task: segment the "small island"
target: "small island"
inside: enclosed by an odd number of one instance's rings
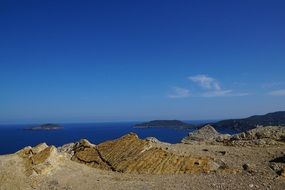
[[[152,121],[146,122],[138,124],[135,125],[134,128],[172,128],[179,129],[190,128],[194,127],[189,124],[179,120],[154,120]]]
[[[55,124],[47,123],[49,124],[44,124],[28,128],[25,129],[27,130],[56,130],[63,129],[63,126],[62,126]]]

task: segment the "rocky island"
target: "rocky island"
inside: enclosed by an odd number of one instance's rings
[[[172,144],[161,142],[154,138],[141,139],[134,133],[127,134],[118,139],[107,141],[97,145],[93,144],[85,139],[59,147],[51,146],[44,143],[34,147],[26,147],[13,154],[0,156],[0,190],[34,189],[49,190],[47,189],[71,190],[80,189],[84,190],[99,189],[188,189],[198,190],[219,189],[235,189],[239,190],[250,189],[266,189],[283,190],[285,186],[285,128],[277,126],[260,127],[234,135],[226,135],[218,133],[212,126],[207,125],[185,137],[180,144]]]
[[[57,125],[58,124],[53,124],[47,123],[49,124],[44,124],[28,128],[25,129],[28,130],[56,130],[63,129],[63,126]]]
[[[135,125],[134,128],[172,128],[181,129],[194,127],[189,124],[179,120],[154,120],[152,121],[146,122],[138,124]]]

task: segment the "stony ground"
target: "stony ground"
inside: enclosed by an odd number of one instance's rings
[[[212,145],[208,144],[172,144],[148,141],[147,142],[139,140],[140,144],[146,145],[151,148],[143,151],[156,150],[164,155],[170,160],[174,157],[180,159],[184,162],[188,162],[189,158],[210,158],[217,163],[222,162],[223,167],[211,172],[193,169],[194,173],[164,174],[167,170],[163,170],[158,174],[153,174],[152,170],[147,174],[138,174],[137,171],[145,171],[145,166],[139,161],[137,166],[133,164],[141,159],[137,157],[137,153],[135,157],[127,157],[137,151],[134,147],[139,147],[136,142],[128,143],[129,136],[118,141],[120,147],[126,147],[121,152],[110,147],[117,147],[116,141],[107,142],[103,145],[99,145],[99,150],[105,148],[109,151],[97,152],[93,150],[83,155],[83,159],[91,160],[98,157],[98,154],[111,152],[107,156],[99,155],[105,162],[109,155],[111,161],[115,158],[121,161],[112,163],[106,162],[113,170],[115,165],[125,160],[134,165],[130,171],[127,166],[126,173],[103,169],[94,168],[92,164],[84,163],[78,163],[78,160],[72,160],[70,154],[65,152],[60,152],[54,147],[43,144],[33,148],[27,148],[15,154],[0,156],[0,190],[27,190],[34,189],[45,190],[56,189],[60,190],[123,189],[191,189],[195,190],[220,189],[234,189],[238,190],[253,189],[262,189],[285,190],[285,176],[273,170],[271,161],[279,157],[283,158],[285,154],[285,143],[280,143],[272,145],[256,146],[225,146],[221,144]],[[159,158],[155,159],[148,154],[147,158],[151,158],[155,164],[160,165]],[[95,146],[83,140],[83,145],[89,149]],[[128,144],[136,146],[131,146],[133,150],[125,151],[129,148]],[[84,151],[81,144],[76,148]],[[278,163],[278,158],[275,166],[285,163]],[[176,171],[181,171],[181,164]],[[156,167],[153,164],[151,168]],[[116,151],[119,153],[111,153]]]

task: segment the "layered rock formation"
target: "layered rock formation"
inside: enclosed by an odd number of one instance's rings
[[[143,140],[139,139],[137,135],[133,133],[126,135],[119,139],[111,141],[108,141],[97,146],[91,144],[85,140],[74,145],[74,153],[72,160],[82,163],[92,167],[126,173],[155,174],[202,173],[207,173],[218,170],[221,166],[220,163],[216,162],[210,157],[202,157],[186,155],[179,155],[157,147],[152,145],[152,141]]]

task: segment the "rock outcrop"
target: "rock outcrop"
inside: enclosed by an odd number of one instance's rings
[[[220,169],[221,165],[209,157],[202,157],[187,155],[180,155],[152,145],[153,142],[139,139],[137,135],[132,133],[112,141],[108,141],[98,145],[97,146],[93,145],[85,140],[75,144],[73,151],[74,153],[72,160],[89,166],[106,170],[110,170],[125,173],[154,174],[166,174],[199,173],[208,173]]]
[[[215,129],[215,128],[210,125],[207,125],[191,133],[189,133],[189,135],[183,139],[182,138],[182,143],[189,144],[195,144],[203,142],[206,143],[221,142],[227,139],[229,139],[230,135],[223,135],[218,133]]]
[[[188,139],[191,140],[201,141],[206,140],[212,139],[217,137],[219,134],[211,125],[207,125],[203,127],[198,130],[194,131],[194,132],[189,134]]]
[[[285,143],[285,127],[272,126],[268,126],[266,127],[258,127],[254,129],[241,133],[234,135],[230,138],[233,140],[248,140],[265,139],[271,139],[277,141],[284,141]]]
[[[258,127],[254,129],[241,133],[231,136],[231,138],[224,144],[228,145],[245,146],[251,146],[256,145],[260,146],[269,145],[275,145],[285,143],[285,129],[284,127],[274,126],[268,126],[266,127]]]
[[[62,157],[95,168],[110,171],[125,173],[150,174],[173,174],[196,173],[209,173],[220,169],[224,169],[225,164],[210,157],[206,156],[188,155],[176,153],[160,146],[163,143],[153,138],[146,140],[139,139],[137,135],[133,133],[130,133],[116,140],[108,141],[98,145],[94,145],[85,139],[75,143],[71,143],[58,148],[58,149],[53,146],[49,146],[44,143],[34,147],[27,147],[17,152],[17,155],[22,158],[25,166],[25,172],[27,176],[36,175],[44,175],[49,173],[56,168]]]
[[[33,148],[31,147],[26,147],[16,153],[23,159],[25,167],[25,174],[28,176],[35,174],[47,174],[58,164],[58,160],[60,157],[58,154],[56,147],[52,146],[48,146],[44,143],[42,143]]]
[[[272,126],[262,127],[258,127],[254,129],[248,131],[233,135],[223,134],[219,134],[211,125],[206,125],[200,129],[191,133],[186,137],[182,139],[182,143],[187,144],[221,144],[231,146],[255,146],[275,145],[285,143],[285,127]]]
[[[111,170],[111,166],[104,160],[102,158],[96,146],[96,145],[91,144],[88,140],[84,139],[77,143],[75,143],[73,150],[74,154],[71,159],[72,160],[81,163],[85,164],[92,167],[107,170]]]

